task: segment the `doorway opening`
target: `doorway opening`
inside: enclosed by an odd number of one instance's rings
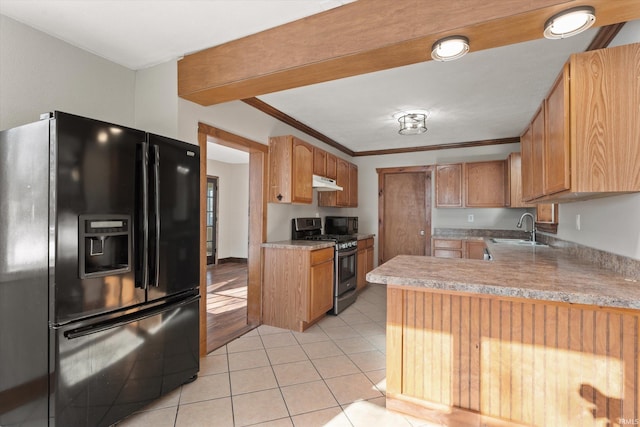
[[[206,219],[207,223],[206,228],[206,236],[207,265],[211,265],[216,264],[217,254],[217,239],[218,223],[217,219],[218,199],[218,177],[207,176],[206,203]]]
[[[268,146],[199,122],[198,132],[201,160],[201,207],[200,290],[201,297],[200,310],[200,355],[202,356],[259,325],[261,321],[261,287],[262,279],[261,246],[266,239],[266,182]],[[246,263],[236,259],[232,259],[233,268],[223,268],[227,263],[220,263],[220,233],[216,233],[218,242],[216,249],[216,264],[207,268],[207,207],[208,186],[207,179],[207,141],[213,141],[220,145],[249,153],[248,180],[248,237],[243,241],[248,242]],[[223,311],[233,312],[242,320],[224,331],[219,324],[217,328],[209,328],[208,324],[210,319],[207,303],[211,293],[228,298],[217,308]],[[246,300],[246,311],[234,311],[234,304],[239,304],[242,299]],[[247,286],[242,291],[234,285],[245,282]],[[208,332],[219,333],[220,337],[208,337]],[[219,178],[218,194],[224,184]],[[218,201],[218,217],[220,217],[221,201]],[[207,278],[212,286],[208,289]],[[209,275],[210,268],[216,270]]]

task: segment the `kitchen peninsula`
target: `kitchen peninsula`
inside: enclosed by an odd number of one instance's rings
[[[448,417],[461,412],[495,426],[505,421],[530,425],[596,426],[604,421],[619,424],[640,418],[639,364],[640,285],[637,274],[631,274],[629,278],[578,259],[568,249],[497,244],[485,239],[494,261],[410,256],[398,256],[367,274],[368,282],[387,284],[387,408],[425,417]]]

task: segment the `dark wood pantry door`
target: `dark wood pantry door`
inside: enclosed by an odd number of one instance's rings
[[[379,265],[398,255],[430,255],[431,227],[431,167],[427,166],[421,167],[392,168],[378,169],[379,179],[379,231],[380,241],[378,257]]]

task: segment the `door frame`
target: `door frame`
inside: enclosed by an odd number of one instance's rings
[[[247,292],[247,324],[253,326],[258,326],[262,319],[261,307],[262,293],[262,243],[266,242],[267,218],[267,177],[268,146],[200,122],[198,122],[198,144],[200,148],[200,200],[201,204],[200,217],[200,357],[206,356],[207,352],[206,279],[206,197],[207,137],[215,138],[218,144],[243,151],[249,153],[249,230]]]
[[[430,257],[431,253],[431,231],[432,223],[431,218],[432,208],[431,204],[433,187],[432,183],[433,165],[428,165],[424,166],[397,167],[385,168],[377,168],[376,171],[378,174],[378,194],[379,198],[378,207],[378,265],[382,265],[384,253],[384,188],[385,176],[388,174],[408,173],[425,172],[425,179],[429,184],[425,196],[425,223],[426,221],[425,255]]]

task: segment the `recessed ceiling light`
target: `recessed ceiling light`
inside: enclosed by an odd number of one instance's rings
[[[469,50],[469,38],[462,36],[449,36],[435,42],[432,47],[431,55],[434,60],[443,61],[449,61],[457,59],[465,55]]]
[[[578,6],[580,7],[571,8],[557,14],[546,21],[544,28],[544,37],[550,39],[560,39],[572,36],[580,33],[586,30],[592,26],[596,20],[595,15],[595,9],[590,6]]]

